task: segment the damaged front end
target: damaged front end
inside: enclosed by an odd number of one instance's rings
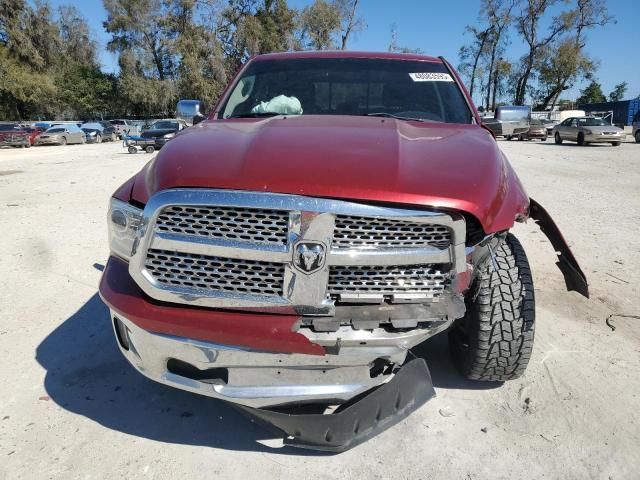
[[[455,211],[392,208],[330,199],[224,190],[173,189],[153,195],[143,210],[116,199],[112,204],[109,220],[115,224],[111,240],[113,256],[108,262],[99,290],[111,310],[115,335],[124,356],[145,376],[167,385],[226,401],[275,428],[291,446],[339,452],[351,448],[397,423],[435,395],[430,375],[423,359],[406,360],[410,349],[452,326],[466,311],[465,296],[479,264],[490,260],[507,233],[486,234],[473,219]],[[551,240],[574,290],[587,293],[586,280],[553,222],[539,204],[531,200],[531,214]],[[248,237],[219,232],[248,231]]]

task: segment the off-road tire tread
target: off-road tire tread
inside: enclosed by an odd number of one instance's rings
[[[495,271],[490,260],[479,266],[479,273],[472,287],[467,305],[467,315],[465,319],[469,337],[467,345],[462,345],[454,331],[449,334],[451,350],[457,367],[467,379],[487,381],[503,381],[515,379],[521,376],[526,369],[531,356],[534,340],[535,306],[533,281],[527,257],[520,243],[515,236],[509,234],[500,246],[495,249],[495,258],[498,267]]]

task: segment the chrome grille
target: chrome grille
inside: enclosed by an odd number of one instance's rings
[[[260,243],[267,243],[284,245],[287,241],[288,222],[289,216],[287,211],[233,207],[193,206],[174,206],[165,207],[160,214],[156,222],[156,229],[161,232],[168,232],[183,235],[203,236],[211,238]]]
[[[263,192],[186,188],[161,191],[152,196],[145,207],[140,239],[129,263],[129,273],[147,295],[158,300],[210,308],[249,309],[253,311],[280,313],[284,311],[313,316],[334,315],[337,303],[388,302],[424,303],[438,298],[455,274],[465,272],[465,220],[460,216],[434,211],[402,209],[329,199]]]
[[[346,295],[379,294],[385,296],[408,294],[419,294],[429,298],[436,297],[442,293],[447,284],[447,275],[441,270],[432,265],[406,265],[402,266],[332,266],[330,270],[328,290],[329,295],[335,298]]]
[[[373,218],[338,215],[335,221],[335,227],[332,248],[337,250],[344,249],[373,248],[416,248],[429,246],[443,249],[448,247],[451,242],[451,235],[449,229],[442,225],[409,222],[393,219]]]
[[[155,281],[161,284],[182,287],[202,289],[214,292],[221,292],[240,294],[274,296],[281,295],[284,275],[284,265],[270,262],[232,259],[227,259],[218,257],[153,249],[149,249],[146,258],[145,267]]]

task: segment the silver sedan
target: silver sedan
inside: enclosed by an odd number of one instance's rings
[[[556,144],[560,144],[565,140],[577,142],[580,145],[585,145],[589,143],[610,143],[615,146],[619,146],[624,136],[624,130],[607,123],[604,119],[595,117],[570,117],[554,127],[552,131]]]
[[[50,128],[37,137],[35,143],[37,145],[45,145],[50,144],[65,145],[75,143],[85,143],[86,139],[85,134],[80,128],[75,125],[59,125]]]

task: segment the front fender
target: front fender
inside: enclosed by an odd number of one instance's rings
[[[534,199],[530,198],[530,216],[549,240],[554,248],[558,257],[557,265],[564,277],[567,289],[570,291],[575,291],[589,299],[588,283],[586,277],[557,226],[545,209],[538,203]]]

